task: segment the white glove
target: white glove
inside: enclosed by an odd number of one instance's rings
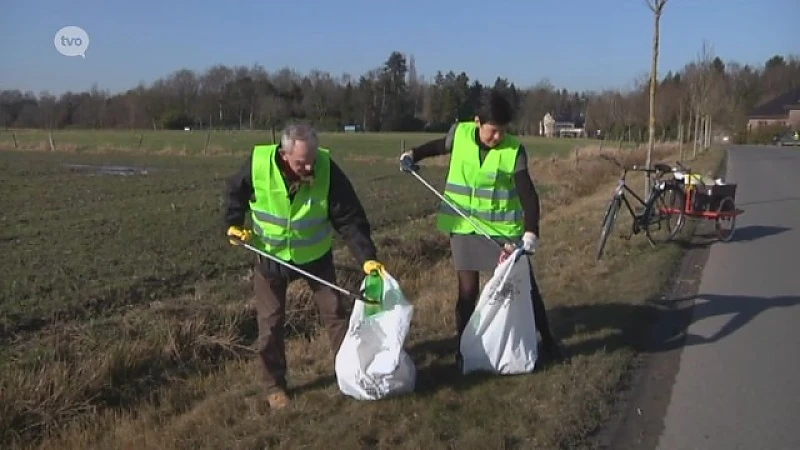
[[[402,171],[406,172],[410,172],[419,170],[419,168],[414,162],[413,151],[407,151],[400,155],[400,167]]]
[[[536,235],[532,232],[525,232],[522,238],[522,247],[524,251],[532,253],[535,252],[538,245],[538,239]]]

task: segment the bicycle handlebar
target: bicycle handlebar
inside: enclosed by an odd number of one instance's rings
[[[676,165],[681,169],[687,172],[690,172],[691,170],[682,164],[681,163],[680,161],[676,161]]]
[[[622,169],[625,169],[621,163],[617,160],[616,159],[609,156],[607,155],[601,154],[598,156],[602,159],[604,159],[614,163],[616,165]]]
[[[655,173],[660,171],[658,169],[642,167],[635,165],[634,165],[629,168],[629,170],[633,171],[637,171],[649,173]]]
[[[627,167],[620,163],[617,159],[610,156],[601,154],[599,157],[606,160],[612,162],[620,168],[626,171],[636,171],[650,173],[656,173],[660,171],[654,168],[650,168],[634,165]]]
[[[637,171],[644,170],[643,168],[639,168],[639,167],[635,165],[628,167],[625,166],[616,159],[608,155],[604,155],[602,153],[599,157],[606,160],[612,162],[620,168],[626,171]]]

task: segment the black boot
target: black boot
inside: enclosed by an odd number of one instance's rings
[[[549,335],[548,338],[542,340],[542,350],[541,355],[546,362],[570,362],[571,357],[566,349],[556,339]]]
[[[456,369],[458,373],[459,374],[463,374],[463,357],[459,349],[456,354],[455,361]]]
[[[552,362],[569,361],[570,357],[567,352],[554,336],[551,329],[545,306],[534,275],[531,269],[531,299],[533,304],[535,325],[542,339],[541,354],[545,361]]]

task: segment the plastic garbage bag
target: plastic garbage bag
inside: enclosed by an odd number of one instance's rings
[[[517,250],[496,267],[493,275],[482,291],[474,312],[469,320],[460,342],[460,349],[463,360],[462,374],[478,371],[490,372],[503,375],[529,373],[533,371],[538,357],[537,338],[532,301],[531,302],[530,260],[521,250]]]
[[[408,302],[396,280],[387,273],[382,271],[382,288],[381,311],[367,315],[364,302],[357,299],[350,317],[348,331],[335,358],[335,371],[339,388],[343,394],[361,400],[377,400],[387,397],[414,392],[416,380],[416,366],[403,348],[413,314],[413,306]],[[361,285],[361,290],[365,292],[367,277]]]

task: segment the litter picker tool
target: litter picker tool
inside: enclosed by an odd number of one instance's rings
[[[370,304],[380,304],[367,298],[361,293],[357,294],[336,285],[310,273],[294,265],[281,260],[258,248],[244,241],[233,236],[228,236],[229,239],[236,241],[239,245],[252,251],[268,259],[292,270],[315,281],[339,292],[351,298]]]
[[[477,231],[487,239],[502,249],[503,246],[493,239],[485,229],[465,214],[459,207],[455,205],[443,195],[441,194],[429,183],[414,170],[405,170],[410,173],[416,178],[429,190],[440,199],[444,202],[460,216],[470,223]],[[504,238],[500,238],[506,243],[515,247],[519,246]]]

